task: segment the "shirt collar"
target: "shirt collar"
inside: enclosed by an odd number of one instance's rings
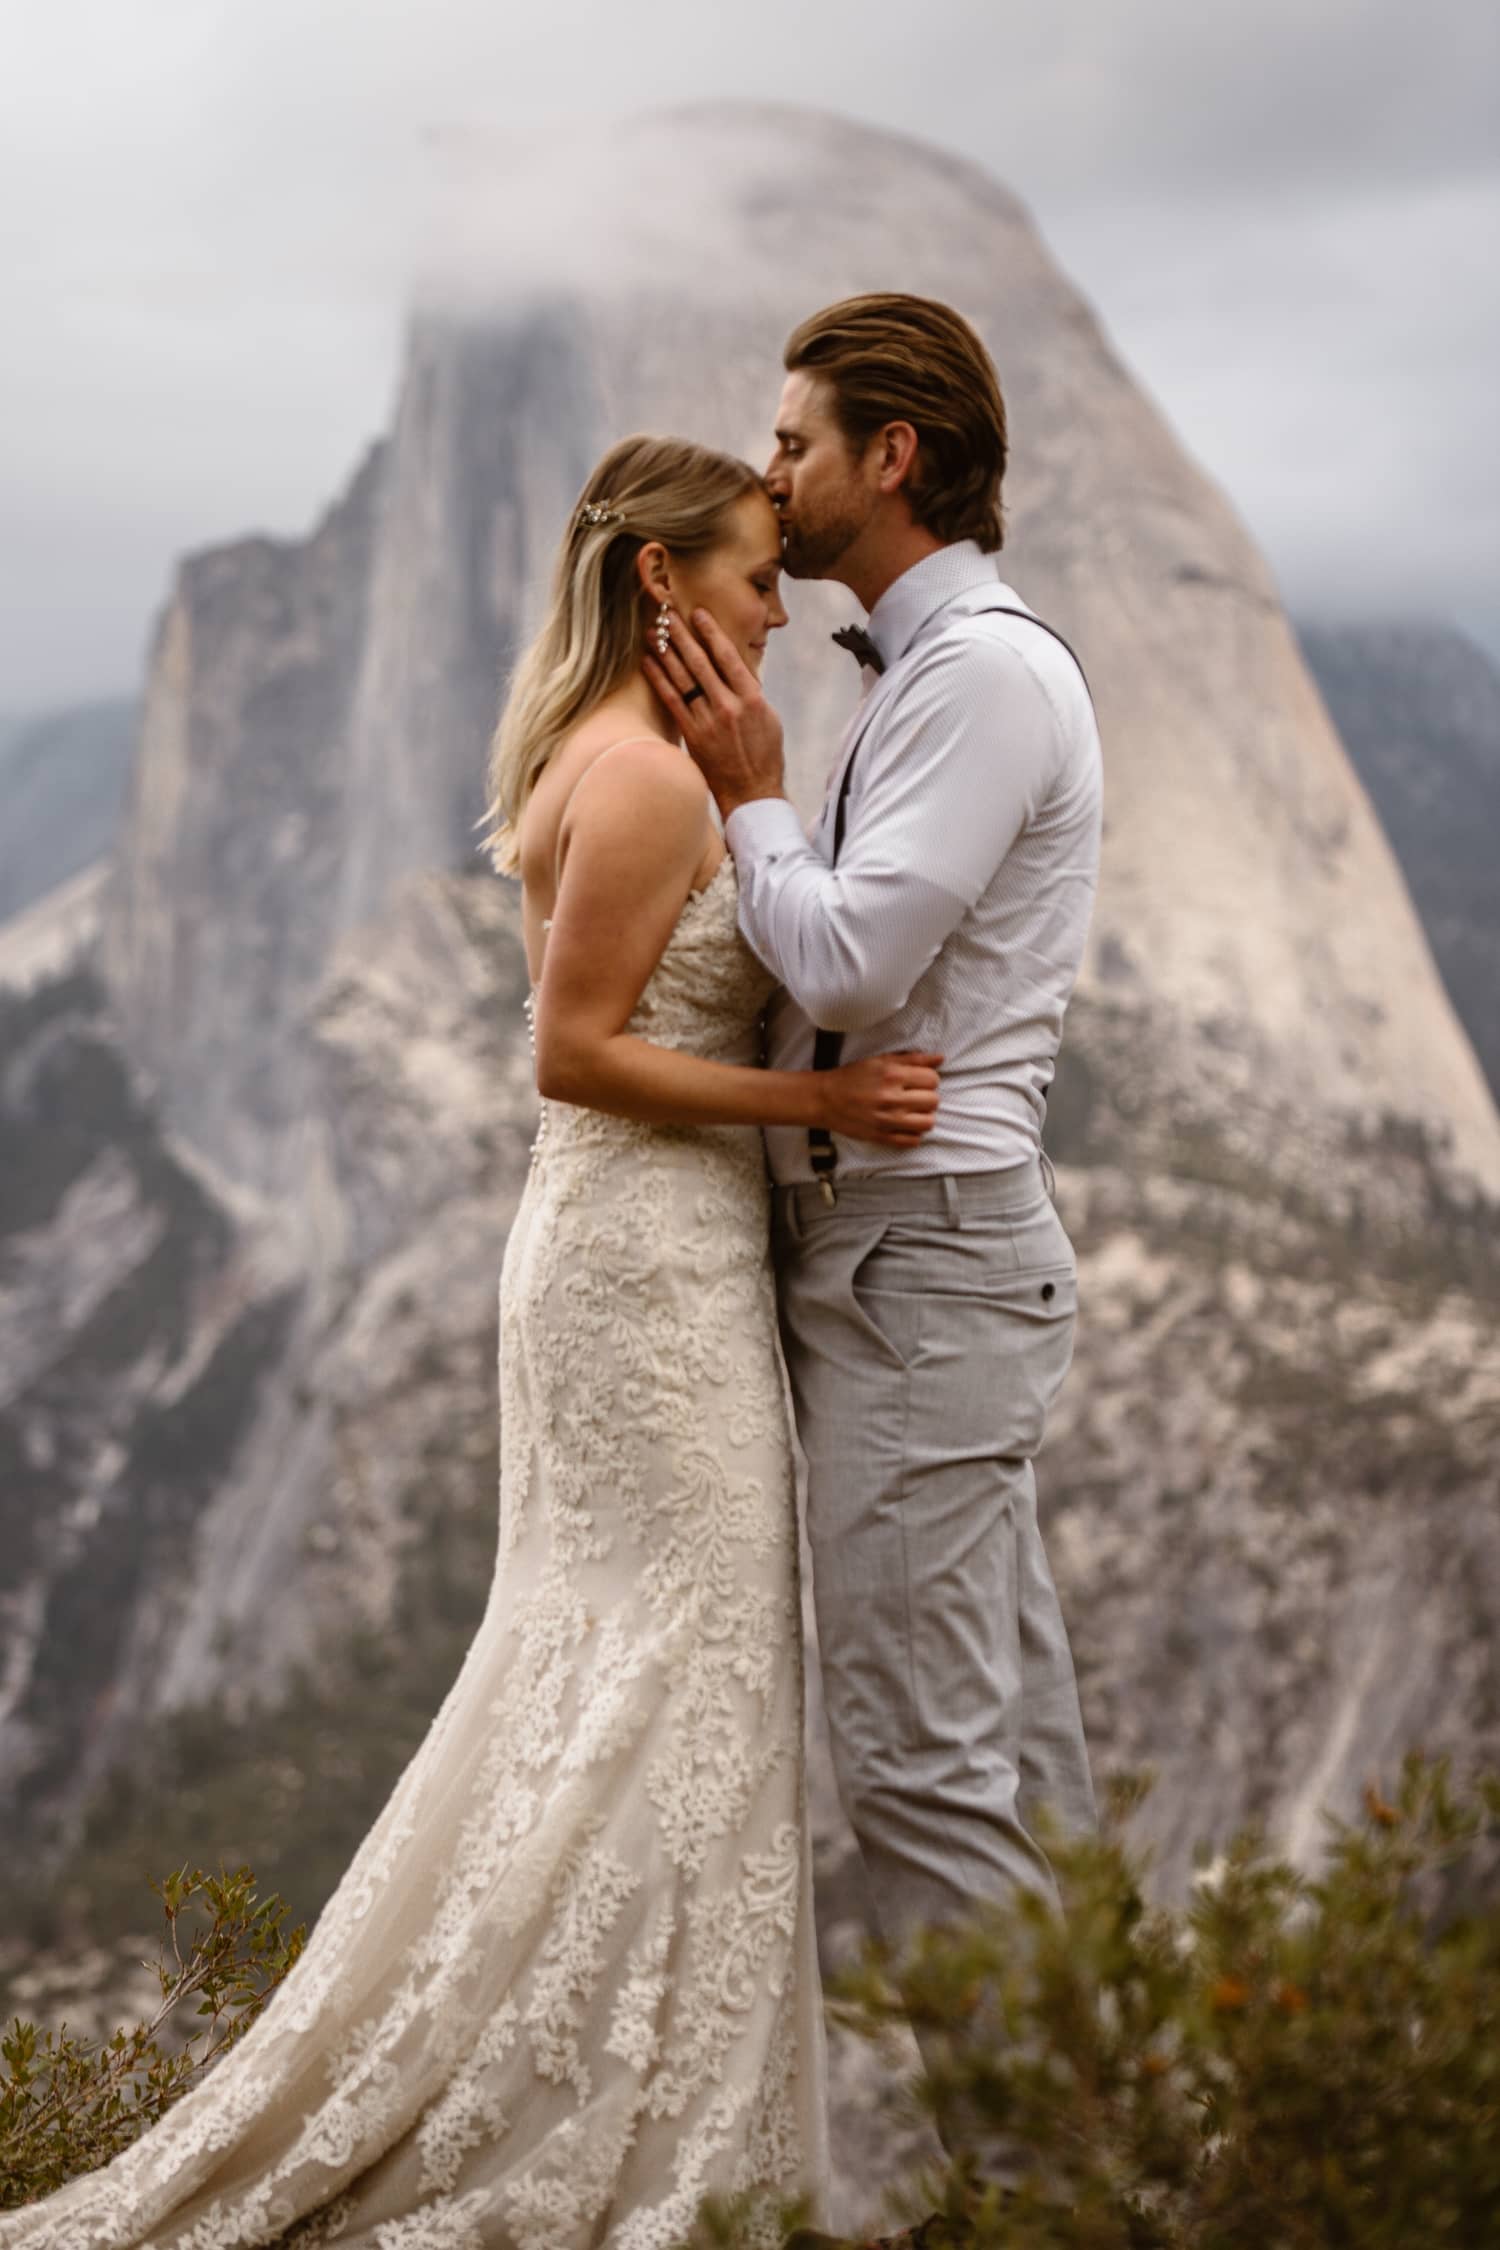
[[[998,569],[993,557],[984,553],[973,540],[965,540],[946,545],[909,568],[887,588],[869,615],[868,628],[888,669],[904,654],[928,619],[958,596],[981,584],[998,583]]]

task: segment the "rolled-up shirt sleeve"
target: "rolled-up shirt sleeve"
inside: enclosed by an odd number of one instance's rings
[[[1059,717],[1039,676],[1015,648],[971,635],[914,658],[873,741],[858,743],[844,845],[835,869],[806,838],[794,807],[782,799],[747,803],[729,815],[725,836],[738,866],[741,928],[751,948],[814,1022],[832,1031],[855,1032],[899,1011],[964,914],[980,896],[1045,794],[1063,748]]]

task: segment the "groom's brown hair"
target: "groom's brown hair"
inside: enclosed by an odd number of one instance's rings
[[[788,371],[804,370],[829,382],[838,422],[851,446],[861,449],[881,427],[900,420],[915,427],[920,446],[906,493],[915,519],[944,542],[973,538],[986,553],[1002,546],[1004,530],[1000,491],[1007,458],[1006,413],[995,367],[978,335],[958,313],[939,301],[901,293],[872,293],[845,299],[811,316],[792,331],[783,360]]]

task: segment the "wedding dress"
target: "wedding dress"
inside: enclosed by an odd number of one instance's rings
[[[485,1615],[456,1683],[284,1982],[241,2043],[129,2150],[30,2209],[0,2217],[0,2250],[519,2250],[667,2250],[685,2236],[706,2191],[758,2198],[760,2238],[774,2243],[773,2202],[805,2192],[818,2210],[826,2168],[821,2000],[814,1941],[802,1739],[802,1651],[790,1448],[775,1343],[763,1160],[752,1128],[657,1128],[548,1103],[501,1278],[501,1490],[498,1565]],[[631,1021],[643,1038],[706,1056],[751,1063],[770,981],[738,935],[733,864],[690,898]]]

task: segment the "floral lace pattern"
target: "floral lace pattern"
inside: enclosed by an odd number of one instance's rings
[[[802,1758],[802,1653],[790,1447],[774,1333],[764,1165],[753,1129],[655,1128],[549,1102],[501,1276],[500,1558],[485,1615],[454,1687],[316,1925],[304,1954],[244,2041],[130,2150],[32,2208],[0,2217],[1,2250],[672,2250],[707,2192],[759,2197],[769,2247],[779,2198],[821,2193],[826,2167],[822,2036]],[[731,861],[688,903],[631,1021],[644,1038],[725,1061],[753,1062],[769,980],[738,935]]]

